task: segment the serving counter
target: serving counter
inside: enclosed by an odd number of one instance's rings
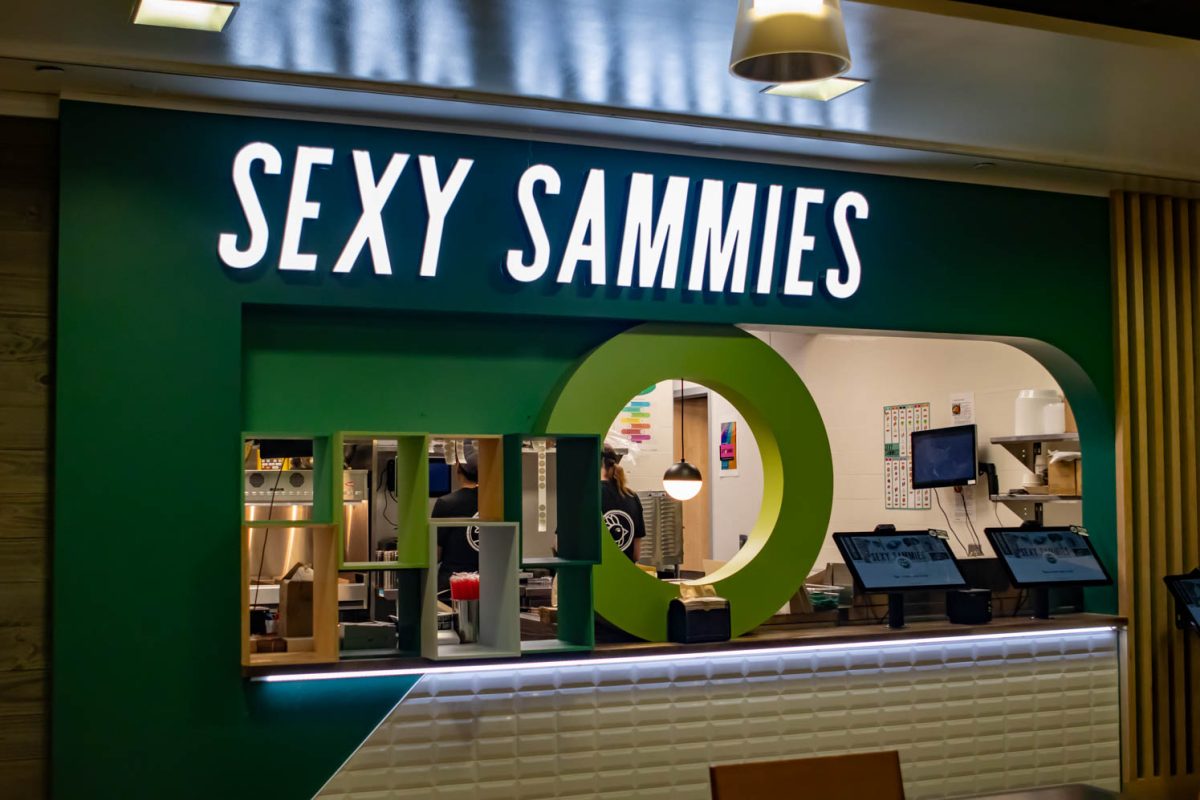
[[[1111,790],[1119,789],[1120,703],[1118,657],[1123,619],[1080,614],[1046,621],[1010,619],[975,628],[923,622],[897,632],[876,626],[765,632],[720,645],[621,644],[565,658],[447,665],[416,662],[381,663],[373,671],[348,672],[343,664],[319,674],[273,673],[257,686],[264,692],[290,692],[298,685],[287,681],[422,673],[411,689],[318,794],[325,797],[426,796],[435,788],[488,796],[582,796],[707,798],[709,764],[886,749],[900,751],[907,797],[919,799],[997,793],[1029,786],[1084,783]]]

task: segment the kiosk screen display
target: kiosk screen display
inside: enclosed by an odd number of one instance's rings
[[[866,592],[889,592],[924,589],[950,589],[966,587],[967,583],[961,573],[948,545],[944,540],[925,531],[905,531],[892,533],[835,533],[833,537],[849,568]]]
[[[1194,572],[1190,575],[1176,576],[1166,576],[1166,581],[1180,608],[1181,612],[1190,617],[1187,622],[1200,631],[1200,576]]]
[[[976,439],[976,428],[973,424],[913,432],[911,438],[912,486],[917,489],[925,489],[974,484],[978,471]]]
[[[1108,585],[1111,581],[1088,537],[1080,531],[1069,527],[1053,528],[988,528],[985,532],[1009,574],[1014,586],[1021,587],[1063,585]]]

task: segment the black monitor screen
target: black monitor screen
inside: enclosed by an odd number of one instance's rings
[[[922,489],[973,484],[976,480],[978,469],[976,445],[976,427],[971,424],[911,433],[911,443],[912,487]]]
[[[865,592],[886,592],[925,589],[950,589],[966,587],[967,583],[962,575],[947,543],[942,539],[924,530],[881,533],[835,533],[833,538],[847,565]]]
[[[1005,566],[1015,587],[1027,587],[1059,585],[1108,585],[1111,581],[1103,565],[1098,558],[1089,538],[1081,531],[1068,527],[1049,528],[988,528],[985,532],[997,555]]]
[[[1185,621],[1200,631],[1200,575],[1193,573],[1188,575],[1176,576],[1167,576],[1165,579],[1178,604],[1180,610],[1185,616]]]
[[[431,461],[429,463],[429,497],[438,497],[447,494],[451,491],[451,467],[443,461]]]

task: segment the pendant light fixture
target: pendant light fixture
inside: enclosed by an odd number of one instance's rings
[[[729,69],[733,75],[748,80],[775,83],[823,80],[840,75],[850,68],[851,62],[839,0],[740,0]]]
[[[684,501],[691,499],[699,493],[703,485],[703,478],[698,468],[686,461],[684,418],[685,407],[684,398],[684,381],[680,379],[680,433],[681,455],[680,461],[674,464],[663,474],[663,487],[667,494],[674,499]]]

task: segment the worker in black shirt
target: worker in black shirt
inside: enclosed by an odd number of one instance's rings
[[[479,530],[477,526],[460,527],[438,527],[438,590],[443,591],[449,588],[449,576],[455,572],[477,572],[479,568]],[[476,455],[470,452],[465,461],[456,465],[460,488],[437,499],[432,510],[432,518],[454,518],[469,519],[478,517],[478,468]]]
[[[636,562],[640,556],[641,540],[646,534],[645,525],[641,503],[636,493],[628,487],[624,470],[619,464],[621,457],[612,447],[606,444],[602,451],[602,473],[601,504],[604,521],[609,532],[624,554],[632,561]]]

